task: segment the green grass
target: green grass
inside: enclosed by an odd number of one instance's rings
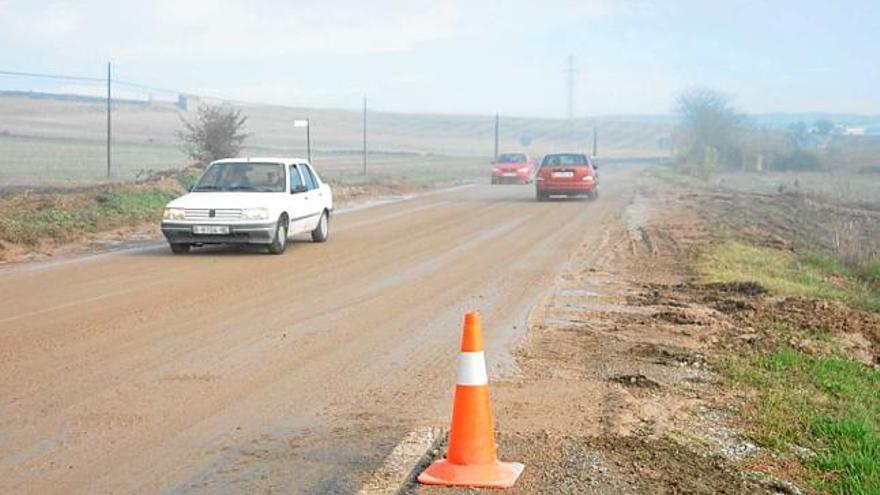
[[[800,327],[790,322],[775,320],[759,321],[768,337],[762,341],[764,347],[753,348],[729,355],[719,368],[729,384],[747,391],[748,406],[743,410],[754,440],[783,459],[794,460],[793,445],[810,448],[816,455],[803,463],[803,471],[797,475],[820,492],[840,494],[880,494],[880,370],[849,359],[822,329]],[[728,241],[713,247],[700,258],[698,268],[704,279],[713,282],[756,282],[775,294],[835,300],[851,306],[876,311],[880,310],[880,295],[862,270],[848,266],[833,258],[816,254],[798,255],[792,252]],[[808,354],[787,344],[804,340],[823,343]]]
[[[790,446],[795,445],[811,449],[817,455],[805,463],[804,478],[821,492],[841,494],[880,494],[880,371],[839,355],[811,356],[792,348],[783,346],[769,351],[753,350],[730,358],[721,369],[726,378],[736,386],[754,391],[745,414],[754,429],[752,435],[758,443],[784,456],[793,457]]]
[[[876,260],[867,264],[864,269],[864,272],[867,277],[875,283],[880,283],[880,260]]]
[[[880,259],[876,259],[857,263],[845,264],[839,260],[827,255],[815,253],[810,253],[802,257],[803,262],[807,264],[828,272],[854,279],[859,279],[871,284],[880,284]]]
[[[789,296],[799,296],[834,300],[854,307],[880,312],[880,295],[875,286],[864,280],[862,275],[830,258],[816,255],[799,256],[791,252],[749,245],[734,241],[728,241],[717,246],[703,255],[698,266],[704,278],[711,282],[730,282],[753,281],[778,294]]]
[[[163,206],[181,192],[170,188],[150,187],[107,186],[88,193],[84,193],[68,200],[60,199],[64,194],[36,205],[27,205],[17,208],[9,207],[7,214],[0,218],[0,241],[33,246],[45,240],[58,244],[75,240],[84,233],[100,232],[160,219]]]

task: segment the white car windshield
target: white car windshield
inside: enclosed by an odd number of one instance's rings
[[[199,180],[193,190],[195,192],[237,191],[246,192],[285,192],[284,169],[282,164],[272,163],[244,163],[216,163],[210,166]]]

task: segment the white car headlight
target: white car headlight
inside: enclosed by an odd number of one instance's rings
[[[528,167],[522,167],[518,169],[519,174],[520,173],[526,173],[530,170],[529,169]]]
[[[585,181],[590,182],[594,181],[594,177],[592,176],[584,176],[582,180]]]
[[[247,208],[242,210],[242,218],[249,220],[265,220],[269,219],[269,212],[267,208]]]
[[[185,210],[182,208],[173,208],[175,207],[170,208],[166,207],[163,212],[163,220],[183,220],[185,217]]]

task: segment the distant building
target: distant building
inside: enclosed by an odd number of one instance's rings
[[[850,136],[864,136],[868,133],[866,127],[862,126],[846,126],[844,130],[843,134]]]

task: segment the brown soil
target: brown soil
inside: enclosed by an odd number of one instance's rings
[[[613,495],[636,494],[711,494],[776,493],[761,484],[744,478],[732,464],[720,455],[704,453],[695,454],[692,450],[667,438],[657,438],[606,436],[587,437],[573,436],[558,436],[554,433],[544,432],[529,434],[499,434],[500,456],[505,459],[514,459],[525,464],[526,468],[515,486],[503,493],[518,494],[593,494]],[[401,493],[446,494],[452,495],[474,493],[473,489],[427,488],[417,490],[411,485]]]
[[[728,420],[715,412],[726,410],[725,398],[706,362],[723,329],[712,316],[712,308],[693,305],[685,295],[670,297],[667,288],[693,283],[688,266],[694,246],[709,238],[700,218],[686,210],[656,205],[665,199],[646,187],[638,189],[618,222],[607,228],[602,245],[578,251],[550,297],[532,314],[529,336],[517,353],[520,376],[493,385],[497,422],[506,434],[499,436],[501,457],[526,463],[526,472],[511,493],[759,493],[772,492],[740,475],[735,458],[723,454],[750,449]],[[760,291],[759,287],[719,287],[723,291]],[[422,487],[418,493],[448,493]],[[655,211],[667,212],[660,218],[653,217]]]
[[[880,363],[880,314],[851,308],[837,302],[798,297],[777,297],[767,294],[765,290],[754,283],[740,284],[717,284],[685,283],[672,285],[648,284],[643,291],[629,298],[632,304],[653,307],[668,307],[676,310],[659,311],[653,315],[675,315],[680,323],[692,318],[678,312],[683,307],[702,307],[714,310],[718,314],[709,314],[707,324],[717,326],[726,330],[719,335],[724,341],[719,344],[728,347],[745,341],[752,344],[761,343],[767,346],[779,344],[779,335],[765,324],[774,322],[809,332],[828,334],[855,358],[868,363]],[[789,342],[789,344],[801,347],[800,342]],[[676,319],[665,316],[666,321]]]
[[[177,258],[160,248],[44,269],[0,272],[4,327],[1,366],[7,379],[0,392],[7,422],[1,427],[4,491],[32,490],[43,493],[137,491],[349,493],[413,426],[447,422],[461,311],[475,306],[483,311],[501,458],[526,463],[526,471],[513,493],[796,493],[785,482],[750,475],[762,451],[741,434],[735,412],[740,399],[721,386],[711,364],[726,347],[758,344],[774,337],[756,322],[767,317],[807,320],[817,301],[773,298],[755,284],[699,284],[690,268],[696,252],[713,240],[710,217],[737,201],[716,201],[709,194],[673,191],[645,178],[631,190],[632,173],[608,170],[608,187],[599,201],[534,203],[531,189],[476,187],[419,197],[402,205],[385,205],[340,216],[334,226],[334,241],[321,246],[303,242],[281,257],[246,256],[237,251],[209,250]],[[872,316],[835,305],[826,307],[831,333],[875,341]],[[561,271],[553,289],[528,316],[528,335],[508,360],[502,350],[520,337],[522,318]],[[422,493],[456,493],[410,485],[404,490]],[[792,246],[789,239],[771,231],[760,238],[780,237],[779,247]],[[302,280],[313,281],[310,291],[302,291]],[[854,326],[833,326],[839,318]]]
[[[0,269],[0,447],[0,493],[353,493],[406,433],[422,425],[441,425],[448,416],[463,311],[479,309],[495,369],[505,363],[503,351],[522,335],[524,319],[582,243],[600,248],[604,224],[612,222],[626,202],[628,170],[608,171],[609,183],[601,201],[535,202],[533,188],[479,186],[447,190],[337,215],[328,243],[294,242],[282,256],[270,256],[243,249],[205,248],[177,257],[163,246],[67,262]]]
[[[496,420],[505,433],[499,436],[501,458],[526,463],[526,471],[513,493],[800,493],[791,483],[766,473],[786,472],[765,459],[761,449],[747,439],[735,414],[741,399],[723,386],[711,367],[721,353],[747,345],[776,345],[779,337],[761,323],[777,321],[828,332],[857,358],[867,361],[877,360],[880,315],[851,309],[838,304],[800,298],[777,298],[753,282],[717,284],[700,283],[691,268],[699,251],[735,227],[728,221],[719,228],[713,219],[734,214],[746,199],[695,191],[675,191],[644,179],[618,222],[607,228],[602,246],[582,249],[572,260],[554,292],[532,316],[528,337],[517,353],[520,376],[493,385]],[[781,249],[791,249],[795,239],[772,227],[774,220],[737,232]],[[407,488],[420,493],[466,493],[414,486]],[[813,344],[797,341],[790,344],[820,352]]]

